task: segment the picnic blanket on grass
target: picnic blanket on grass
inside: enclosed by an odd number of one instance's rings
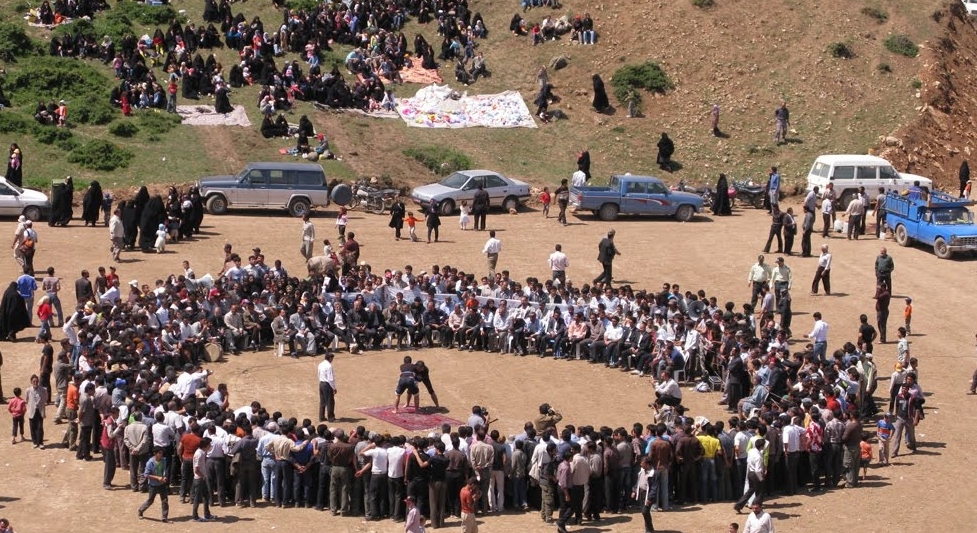
[[[177,113],[181,116],[182,124],[197,126],[233,126],[250,127],[251,123],[243,105],[234,105],[232,113],[222,114],[216,113],[214,105],[177,105]]]
[[[537,128],[536,124],[520,93],[516,91],[506,91],[502,93],[470,96],[466,94],[454,98],[450,87],[433,84],[419,90],[413,98],[398,98],[398,112],[408,126],[434,128],[456,128],[473,127],[508,128],[520,127]]]
[[[415,61],[411,67],[406,67],[400,70],[400,75],[405,83],[413,83],[426,85],[434,83],[441,84],[443,80],[437,69],[426,69],[422,68],[420,61]]]

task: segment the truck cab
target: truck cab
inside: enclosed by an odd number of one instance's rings
[[[901,246],[907,246],[914,241],[933,247],[934,254],[941,259],[950,259],[955,252],[977,250],[977,227],[974,223],[973,214],[969,208],[975,202],[959,199],[938,191],[918,193],[914,191],[906,195],[888,192],[885,201],[886,225],[892,229],[896,242]]]

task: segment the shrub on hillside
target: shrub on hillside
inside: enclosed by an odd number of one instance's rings
[[[117,4],[109,13],[113,14],[117,17],[123,17],[131,23],[136,23],[147,26],[169,26],[174,20],[185,21],[185,17],[181,15],[170,5],[153,6],[147,3],[123,1]]]
[[[0,60],[7,62],[16,62],[17,58],[21,58],[27,56],[38,55],[42,53],[42,49],[41,45],[30,38],[20,24],[9,22],[0,23]]]
[[[640,65],[626,65],[615,72],[611,80],[615,96],[620,103],[624,104],[635,99],[635,94],[640,104],[640,91],[645,90],[664,94],[675,87],[667,75],[656,62],[647,62]]]
[[[136,125],[129,121],[121,121],[123,122],[118,122],[110,126],[108,130],[110,134],[120,137],[124,137],[127,138],[132,137],[138,133],[139,129]]]
[[[846,43],[840,42],[836,42],[828,45],[827,50],[830,55],[835,58],[850,59],[854,57],[854,53]]]
[[[69,129],[46,126],[41,126],[35,129],[35,138],[40,142],[44,144],[51,145],[57,143],[62,143],[73,137],[72,133]]]
[[[447,174],[459,170],[470,169],[473,165],[472,159],[467,155],[451,148],[440,146],[427,146],[429,147],[412,148],[405,150],[404,154],[417,160],[433,172],[440,174]]]
[[[887,21],[888,15],[886,11],[880,8],[872,7],[865,7],[861,9],[861,13],[874,19],[880,24],[881,24]]]
[[[877,70],[881,73],[885,74],[893,72],[891,66],[887,63],[881,63],[877,65]]]
[[[716,4],[714,0],[692,0],[692,4],[696,7],[700,8],[705,9],[712,7]]]
[[[10,98],[21,102],[32,103],[63,99],[69,102],[69,122],[91,124],[106,124],[114,118],[114,111],[109,105],[107,95],[108,81],[99,68],[87,62],[66,60],[59,57],[37,57],[8,75],[4,88]]]
[[[37,125],[37,123],[22,115],[5,111],[0,114],[0,133],[9,134],[27,134],[32,132]]]
[[[909,57],[916,57],[919,52],[919,48],[907,35],[901,34],[891,34],[884,42],[885,47],[891,52]]]
[[[110,142],[103,140],[92,140],[74,149],[68,156],[68,161],[87,169],[99,171],[111,171],[117,168],[124,168],[128,166],[129,162],[134,155],[131,151],[123,149]]]
[[[153,135],[160,135],[169,131],[181,123],[181,119],[180,115],[171,113],[149,112],[138,114],[138,121],[141,128]]]

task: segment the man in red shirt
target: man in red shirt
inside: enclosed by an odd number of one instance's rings
[[[187,503],[187,499],[189,495],[193,478],[193,457],[199,446],[200,447],[202,430],[198,424],[193,423],[190,428],[180,439],[177,450],[177,454],[180,458],[181,462],[181,474],[180,495],[182,503]]]
[[[480,497],[478,486],[478,480],[474,477],[469,478],[466,486],[461,489],[460,493],[462,528],[462,533],[477,533],[478,529],[475,517],[475,503]]]

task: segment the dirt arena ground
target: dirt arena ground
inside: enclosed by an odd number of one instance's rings
[[[870,468],[868,480],[859,489],[772,499],[767,503],[779,531],[842,531],[877,532],[923,527],[931,531],[971,531],[972,480],[968,482],[976,399],[964,395],[974,368],[972,279],[975,263],[971,258],[943,262],[922,248],[900,248],[891,240],[884,242],[896,263],[890,332],[901,324],[902,296],[914,297],[912,354],[921,360],[920,384],[928,394],[926,418],[917,429],[920,450],[887,468]],[[490,215],[488,222],[504,243],[498,266],[518,278],[547,276],[546,258],[556,242],[562,244],[571,261],[570,279],[589,282],[598,272],[596,244],[607,230],[614,227],[622,254],[613,267],[618,282],[655,289],[665,281],[739,303],[750,297],[745,278],[767,235],[768,221],[763,211],[737,209],[731,218],[698,217],[688,224],[668,220],[626,219],[608,224],[583,215],[565,228],[535,212]],[[267,531],[321,526],[326,531],[395,532],[404,528],[391,522],[365,524],[358,518],[336,518],[309,510],[217,508],[220,522],[200,525],[189,522],[189,508],[171,497],[171,524],[137,520],[135,509],[143,498],[126,490],[106,491],[100,487],[102,464],[75,462],[73,455],[57,446],[35,451],[27,442],[11,446],[7,439],[10,417],[4,411],[0,444],[0,515],[9,518],[17,532],[122,530],[157,531]],[[633,422],[648,423],[652,414],[647,405],[653,395],[649,380],[580,363],[506,355],[432,350],[421,352],[433,371],[433,380],[448,415],[464,421],[472,404],[486,405],[499,420],[493,427],[516,434],[544,400],[563,413],[567,423],[630,427]],[[128,252],[118,270],[123,282],[133,279],[148,283],[181,270],[180,261],[189,259],[198,275],[219,271],[225,241],[244,251],[260,245],[269,261],[280,258],[293,273],[301,272],[299,249],[302,222],[282,215],[205,217],[204,234],[196,241],[172,246],[162,256]],[[883,243],[871,238],[851,242],[839,237],[829,239],[833,255],[832,296],[808,296],[816,259],[787,258],[794,274],[794,332],[807,334],[814,310],[822,312],[830,327],[829,343],[832,350],[856,336],[858,314],[873,315],[874,259]],[[214,383],[227,382],[234,409],[256,399],[266,406],[302,418],[313,418],[317,407],[316,359],[277,359],[269,351],[245,354],[212,366]],[[378,269],[413,264],[415,272],[446,263],[480,275],[487,270],[481,250],[487,234],[459,231],[454,218],[444,220],[441,244],[395,242],[386,217],[352,211],[349,226],[363,245],[362,258]],[[336,356],[339,428],[362,424],[372,429],[398,431],[353,409],[391,403],[400,352],[386,351]],[[107,228],[82,228],[79,221],[66,229],[40,225],[36,268],[53,265],[64,281],[67,302],[73,301],[73,282],[82,270],[110,264]],[[685,508],[653,516],[658,531],[721,532],[732,521],[745,522],[725,503]],[[2,344],[4,392],[9,396],[14,386],[26,387],[39,359],[38,344],[25,340]],[[481,532],[549,531],[535,513],[508,513],[480,520]],[[642,531],[640,515],[610,515],[600,524],[571,527],[572,532]],[[724,420],[729,417],[716,404],[719,393],[701,394],[684,390],[689,413]],[[892,342],[876,349],[881,376],[888,376],[896,356]],[[335,236],[332,211],[314,217],[319,238]],[[54,426],[50,407],[46,427],[49,443],[59,443],[64,426]],[[3,279],[15,279],[15,265],[9,255],[0,268]],[[0,222],[0,234],[11,236],[15,221]],[[460,529],[458,521],[449,520],[448,529]],[[158,505],[146,515],[158,517]],[[27,340],[36,329],[21,333]],[[127,481],[121,471],[115,482]]]

